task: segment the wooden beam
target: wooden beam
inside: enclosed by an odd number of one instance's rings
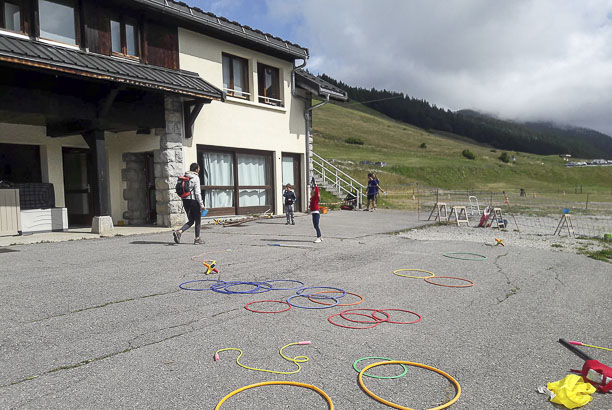
[[[96,129],[82,134],[90,149],[88,154],[89,158],[88,163],[92,172],[94,212],[95,216],[110,216],[110,205],[108,183],[108,164],[106,152],[104,132],[103,130]]]
[[[189,139],[193,137],[193,132],[195,120],[196,120],[204,105],[205,104],[209,104],[212,100],[192,100],[184,103],[184,108],[185,138]]]

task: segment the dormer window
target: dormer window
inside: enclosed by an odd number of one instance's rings
[[[259,85],[258,89],[259,93],[259,102],[262,103],[278,106],[282,106],[282,101],[280,98],[280,86],[279,69],[264,64],[258,63],[258,81]]]
[[[139,57],[139,51],[138,30],[137,25],[134,21],[119,19],[111,19],[110,23],[111,33],[112,53],[118,55],[133,57]]]
[[[240,98],[249,99],[250,97],[248,75],[248,62],[246,59],[228,54],[223,53],[222,58],[223,80],[223,88],[227,95]]]
[[[77,45],[77,38],[75,0],[38,0],[38,12],[39,20],[40,38],[56,41],[72,45]]]
[[[23,32],[23,16],[21,4],[21,1],[17,0],[9,0],[11,1],[0,0],[0,28],[11,31],[16,32]]]

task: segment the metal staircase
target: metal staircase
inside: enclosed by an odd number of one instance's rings
[[[349,194],[355,195],[357,200],[357,209],[361,208],[363,203],[365,186],[317,154],[312,151],[312,169],[315,180],[319,186],[338,197],[340,200],[344,200]]]

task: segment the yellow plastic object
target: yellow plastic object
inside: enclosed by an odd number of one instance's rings
[[[570,409],[578,408],[587,404],[592,400],[591,394],[595,393],[596,389],[593,385],[584,381],[582,377],[571,373],[559,381],[548,383],[546,387],[556,395],[551,400],[552,403],[561,404]]]
[[[435,273],[429,271],[418,269],[400,269],[393,271],[393,275],[394,274],[398,276],[410,278],[423,279],[434,277],[436,276]],[[401,274],[397,273],[399,272],[403,272],[405,271],[422,272],[432,275],[430,276],[413,276]]]
[[[283,354],[283,350],[288,347],[294,345],[303,345],[310,344],[310,342],[294,342],[296,343],[291,343],[284,346],[279,350],[280,355],[286,360],[293,363],[297,366],[297,369],[293,371],[279,371],[257,368],[251,367],[239,362],[239,360],[243,354],[242,350],[237,348],[228,348],[220,349],[216,352],[214,356],[216,361],[219,360],[219,353],[226,351],[237,351],[240,353],[236,359],[236,363],[243,368],[256,371],[287,375],[298,373],[301,369],[300,363],[305,363],[310,359],[305,356],[297,356],[293,358],[289,358]]]
[[[394,360],[395,361],[388,361],[373,363],[363,368],[359,374],[358,381],[360,386],[369,396],[382,403],[394,408],[402,410],[413,410],[413,409],[396,404],[383,399],[376,395],[366,388],[363,382],[363,375],[370,369],[377,366],[395,364],[401,364],[424,368],[441,374],[454,384],[457,391],[455,397],[443,405],[429,409],[427,410],[440,410],[448,407],[455,403],[459,398],[461,394],[461,388],[458,382],[453,377],[441,370],[424,364],[414,362]]]
[[[312,385],[297,382],[283,381],[272,381],[268,382],[263,382],[245,386],[234,391],[227,395],[219,402],[215,408],[215,410],[218,410],[225,401],[231,397],[245,390],[257,387],[268,385],[290,385],[307,388],[315,391],[321,395],[327,402],[330,410],[334,410],[334,406],[332,401],[330,397],[322,390]]]

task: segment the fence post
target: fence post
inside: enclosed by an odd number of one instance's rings
[[[589,199],[589,195],[587,192],[586,203],[586,210],[588,210]]]
[[[419,186],[417,181],[416,185],[417,191],[417,221],[420,221],[420,203]]]

